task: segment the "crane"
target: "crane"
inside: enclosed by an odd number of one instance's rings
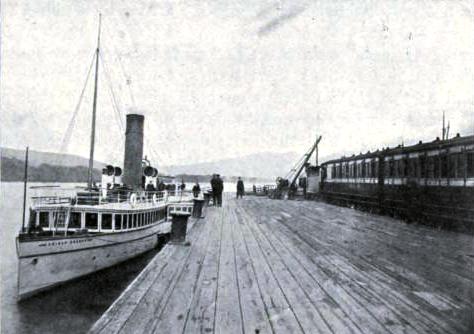
[[[296,181],[314,152],[318,147],[318,145],[322,138],[322,136],[319,136],[309,150],[304,154],[287,174],[284,178],[277,178],[277,193],[273,195],[276,198],[280,198],[284,188],[288,187],[291,189],[295,187]]]

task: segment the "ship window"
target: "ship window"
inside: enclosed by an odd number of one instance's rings
[[[115,230],[119,230],[123,227],[121,226],[122,220],[122,216],[117,214],[115,216],[114,226],[115,224]]]
[[[39,215],[39,226],[43,228],[48,228],[49,226],[49,212],[40,212]]]
[[[467,177],[474,177],[474,152],[467,152],[466,155],[467,165],[466,167]]]
[[[102,218],[101,227],[102,229],[106,229],[108,230],[112,229],[112,215],[110,214],[102,214]]]
[[[81,213],[79,212],[72,212],[70,216],[69,224],[68,227],[71,228],[81,228]]]
[[[130,216],[129,214],[125,214],[123,217],[123,226],[122,224],[123,229],[127,229],[128,228],[127,223],[129,222]]]
[[[88,229],[97,229],[98,227],[98,214],[96,213],[86,213],[85,226]]]
[[[29,221],[28,226],[31,228],[36,226],[36,222],[37,212],[34,210],[30,210],[29,220],[27,221]]]

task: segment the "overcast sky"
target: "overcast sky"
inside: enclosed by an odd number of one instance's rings
[[[373,0],[271,1],[264,0],[168,1],[2,0],[1,136],[2,146],[21,148],[27,145],[36,150],[58,151],[82,89],[95,47],[99,10],[103,15],[102,51],[107,72],[100,70],[96,159],[107,162],[121,162],[123,147],[119,124],[111,102],[108,74],[122,115],[132,110],[146,116],[146,152],[162,165],[201,162],[267,151],[304,153],[318,133],[323,136],[320,148],[321,156],[371,150],[403,141],[431,140],[441,135],[441,117],[444,110],[451,125],[451,133],[474,134],[474,1]],[[92,97],[91,78],[66,152],[88,156]]]

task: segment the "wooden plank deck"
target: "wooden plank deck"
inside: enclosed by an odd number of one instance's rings
[[[387,217],[382,217],[322,203],[301,201],[281,201],[247,196],[244,200],[227,199],[222,208],[208,208],[206,218],[192,223],[187,239],[191,242],[190,246],[166,245],[91,329],[91,333],[358,333],[474,333],[474,236],[436,230],[421,226],[408,225]]]

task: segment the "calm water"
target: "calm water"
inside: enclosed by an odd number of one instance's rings
[[[23,185],[19,183],[1,183],[0,213],[1,239],[1,276],[2,281],[1,292],[2,313],[1,318],[1,333],[85,333],[92,325],[146,265],[157,251],[155,250],[121,264],[59,287],[19,303],[16,302],[17,262],[15,244],[15,236],[21,226]],[[71,183],[66,186],[71,187]]]

